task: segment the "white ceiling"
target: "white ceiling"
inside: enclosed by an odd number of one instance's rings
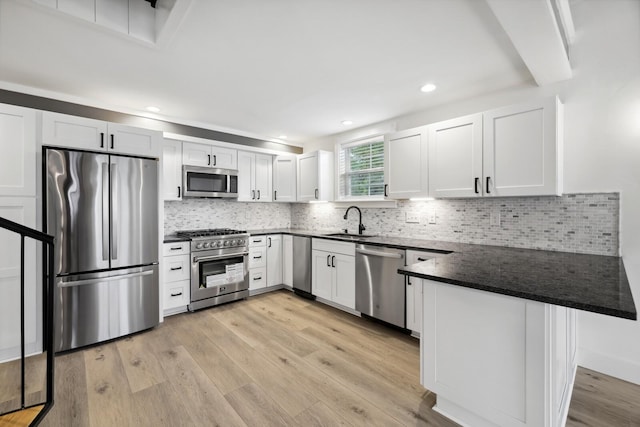
[[[30,92],[48,91],[95,105],[130,112],[152,105],[160,106],[162,116],[174,121],[243,133],[268,139],[287,134],[290,142],[298,143],[347,130],[340,122],[349,118],[358,127],[457,100],[520,85],[533,85],[531,75],[484,0],[194,0],[173,38],[161,48],[150,47],[91,24],[23,0],[0,0],[0,87],[26,86]],[[418,90],[426,82],[434,82],[439,88],[429,95]]]

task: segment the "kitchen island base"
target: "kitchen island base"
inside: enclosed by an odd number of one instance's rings
[[[463,425],[476,426],[563,426],[566,420],[576,369],[576,317],[574,309],[432,281],[423,279],[423,333],[421,343],[421,384],[438,395],[434,410]]]

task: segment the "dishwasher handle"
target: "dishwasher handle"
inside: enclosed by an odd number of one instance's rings
[[[365,255],[377,256],[382,257],[398,259],[402,259],[403,258],[403,254],[395,252],[391,252],[375,251],[373,250],[356,248],[356,253],[359,253]]]

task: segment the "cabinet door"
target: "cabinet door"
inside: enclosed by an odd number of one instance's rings
[[[107,123],[102,121],[55,113],[47,112],[43,112],[42,137],[42,144],[45,145],[65,147],[96,151],[107,151]]]
[[[0,228],[0,296],[0,361],[17,358],[20,354],[20,297],[21,279],[20,260],[21,256],[20,247],[20,235]],[[36,351],[36,347],[42,342],[38,325],[41,325],[41,305],[36,278],[36,243],[28,237],[25,241],[25,267],[24,271],[25,295],[25,340],[27,354]],[[7,219],[35,229],[36,217],[36,198],[0,197],[0,216]]]
[[[482,153],[483,146],[482,123],[482,114],[475,114],[434,124],[428,126],[429,154],[428,168],[429,178],[429,193],[431,197],[439,198],[446,197],[481,197],[483,192],[482,171],[483,164]]]
[[[297,197],[298,201],[312,201],[318,199],[318,156],[315,152],[313,153],[300,155],[298,158],[298,168]]]
[[[237,159],[238,151],[234,149],[216,146],[211,146],[211,166],[218,168],[231,169],[238,169],[238,164]]]
[[[281,202],[292,202],[296,201],[296,158],[293,156],[278,156],[274,158],[273,167],[273,200]]]
[[[560,195],[562,191],[562,122],[557,119],[561,116],[562,106],[557,98],[553,97],[546,100],[492,110],[484,113],[484,136],[483,151],[484,183],[489,185],[485,190],[485,195],[494,196]]]
[[[164,201],[173,200],[182,200],[182,142],[178,141],[165,139],[163,142],[162,166],[163,170],[162,192]]]
[[[237,170],[238,168],[238,201],[252,201],[256,200],[256,192],[254,188],[255,176],[255,154],[241,151],[239,151],[238,154]]]
[[[250,269],[266,267],[266,247],[250,247],[248,268]]]
[[[412,331],[420,333],[422,328],[421,326],[422,318],[422,280],[414,277],[406,277],[406,328]]]
[[[331,266],[331,254],[327,252],[315,250],[312,250],[312,294],[326,300],[332,300],[332,291],[334,274],[334,270]]]
[[[180,255],[176,256],[163,257],[164,283],[187,280],[189,279],[191,270],[190,255]]]
[[[331,263],[332,267],[335,271],[334,285],[332,291],[332,300],[337,303],[348,308],[355,309],[355,257],[340,254],[332,255]]]
[[[407,199],[413,197],[428,197],[427,135],[426,126],[414,129],[407,130],[385,136],[385,162],[386,196],[393,199]]]
[[[272,181],[273,177],[272,170],[272,156],[268,155],[256,154],[255,156],[254,185],[256,201],[265,202],[272,202]]]
[[[204,167],[211,166],[211,154],[212,147],[210,145],[187,142],[183,142],[182,155],[182,161],[183,165],[187,165]]]
[[[145,129],[114,123],[108,123],[108,130],[109,135],[108,146],[109,151],[119,154],[126,154],[156,158],[160,157],[162,133],[157,131]]]
[[[36,196],[36,136],[35,111],[30,109],[8,105],[0,104],[0,196]]]
[[[282,235],[271,235],[267,237],[267,286],[281,285],[283,282],[283,273],[282,250]]]
[[[289,286],[293,287],[293,236],[289,235],[283,235],[283,260],[282,264],[283,268],[283,284]]]

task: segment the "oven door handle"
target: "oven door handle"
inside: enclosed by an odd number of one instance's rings
[[[249,254],[245,252],[240,252],[242,253],[237,253],[220,255],[202,256],[203,257],[194,256],[193,258],[193,262],[196,263],[201,261],[205,261],[219,259],[234,257],[239,256],[244,256]]]

